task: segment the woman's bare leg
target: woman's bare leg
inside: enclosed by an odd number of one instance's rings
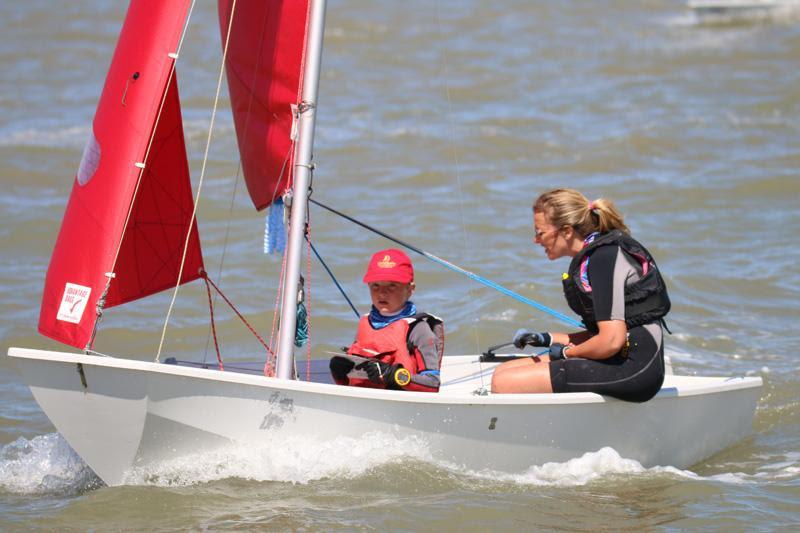
[[[549,363],[549,357],[533,357],[506,362],[496,368],[492,380],[492,393],[552,393],[552,385],[550,380]]]

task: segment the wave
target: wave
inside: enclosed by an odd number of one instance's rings
[[[605,447],[595,452],[589,452],[580,457],[563,462],[552,462],[530,467],[526,472],[519,474],[507,474],[490,471],[470,472],[475,477],[526,485],[567,487],[574,486],[582,486],[597,481],[622,475],[626,476],[637,475],[669,474],[681,477],[697,477],[695,473],[667,466],[659,466],[647,469],[635,460],[623,458],[612,447]]]
[[[62,436],[57,433],[46,434],[29,440],[21,437],[10,443],[0,447],[0,489],[13,493],[26,494],[77,494],[102,485],[102,482],[73,450]]]
[[[661,477],[665,476],[693,481],[741,484],[771,483],[782,480],[800,478],[800,453],[790,452],[774,462],[761,465],[755,473],[735,472],[726,472],[704,476],[689,470],[685,470],[670,466],[658,466],[647,468],[635,460],[623,458],[612,448],[606,447],[594,452],[587,453],[580,457],[561,463],[547,463],[540,466],[532,466],[527,472],[520,474],[500,474],[493,472],[478,472],[472,474],[477,477],[526,485],[567,487],[587,485],[591,483],[613,479],[640,477]]]
[[[0,133],[0,146],[17,147],[62,148],[83,149],[90,130],[88,125],[83,126],[53,127],[31,128]]]
[[[563,462],[553,462],[532,466],[524,472],[508,473],[491,470],[466,471],[458,465],[433,459],[427,443],[417,437],[399,437],[381,432],[372,432],[359,439],[343,437],[323,442],[290,439],[264,446],[233,445],[211,453],[193,454],[133,469],[126,476],[125,485],[171,487],[196,485],[227,479],[241,479],[259,482],[280,482],[306,484],[330,478],[352,480],[371,475],[377,470],[392,472],[411,462],[430,465],[432,475],[450,478],[454,475],[483,482],[528,486],[569,487],[622,479],[662,477],[666,476],[688,480],[740,484],[772,483],[800,477],[800,452],[790,452],[761,464],[755,472],[730,471],[705,476],[670,466],[644,467],[637,461],[620,456],[614,449],[606,447]],[[22,437],[0,448],[0,489],[13,493],[28,494],[78,494],[104,485],[57,432],[28,440]],[[724,465],[735,469],[737,464]],[[398,457],[397,450],[404,450]]]
[[[304,484],[318,480],[332,477],[350,479],[359,477],[376,467],[398,460],[397,449],[403,450],[403,457],[432,462],[427,446],[421,439],[410,437],[398,437],[382,432],[371,432],[358,439],[347,437],[339,437],[329,441],[313,442],[306,439],[281,437],[279,442],[261,444],[257,447],[241,444],[232,445],[214,452],[188,455],[135,469],[129,472],[125,480],[126,484],[148,484],[160,486],[191,485],[230,478],[237,478],[255,481],[274,481]]]
[[[746,1],[736,0],[690,0],[687,5],[692,9],[698,24],[707,25],[727,25],[739,23],[749,23],[778,22],[790,23],[796,21],[800,14],[800,3],[796,0],[750,0]]]
[[[14,128],[13,125],[0,132],[0,147],[23,147],[83,149],[91,130],[91,120],[86,123],[79,125],[41,125],[37,127]],[[205,118],[190,116],[183,121],[185,135],[187,142],[204,143],[208,134],[209,120]],[[219,120],[215,126],[215,138],[233,139],[234,128],[231,121]]]

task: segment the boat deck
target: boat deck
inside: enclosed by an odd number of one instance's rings
[[[458,396],[487,394],[490,389],[492,372],[503,358],[498,358],[498,362],[481,362],[478,355],[444,356],[441,372],[442,384],[439,394]],[[692,395],[707,392],[711,389],[720,390],[736,388],[749,379],[742,377],[731,377],[727,378],[713,377],[685,376],[668,373],[658,395],[663,397]],[[303,362],[298,364],[298,380],[319,383],[333,384],[327,359],[310,360],[310,366]],[[232,362],[224,364],[224,371],[263,376],[264,362]],[[180,366],[218,370],[218,363],[201,363],[168,358],[164,364],[175,364]]]
[[[499,362],[480,362],[477,356],[448,356],[443,359],[441,374],[442,386],[439,393],[469,393],[490,388],[492,371]],[[310,366],[303,362],[297,364],[298,380],[319,383],[334,384],[333,380],[329,370],[329,360],[323,359],[310,361]],[[264,369],[264,362],[233,362],[223,363],[224,371],[254,375],[263,375]],[[215,362],[196,362],[180,360],[169,358],[163,363],[202,369],[219,370],[219,365]]]
[[[298,365],[299,380],[320,383],[334,384],[328,366],[328,360],[311,360],[310,372],[306,373],[306,366],[305,362]],[[264,375],[264,362],[232,362],[230,363],[223,363],[224,371],[254,375]],[[173,358],[169,358],[164,361],[165,364],[175,364],[181,366],[214,370],[219,370],[219,365],[215,362],[198,362],[179,360]]]

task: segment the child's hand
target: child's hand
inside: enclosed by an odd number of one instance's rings
[[[329,366],[330,370],[335,382],[342,384],[348,384],[348,373],[354,368],[355,364],[350,360],[344,357],[335,356],[330,359]]]
[[[392,367],[393,366],[377,361],[371,361],[363,363],[363,369],[371,382],[378,384],[387,385],[385,378],[389,373]]]
[[[391,365],[377,361],[371,361],[364,364],[364,369],[368,377],[373,383],[380,384],[390,387],[401,387],[407,385],[410,379],[410,373],[400,365]]]

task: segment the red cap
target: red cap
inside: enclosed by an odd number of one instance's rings
[[[409,283],[414,280],[414,275],[412,263],[408,256],[403,252],[397,249],[387,249],[376,252],[372,257],[362,282],[367,283],[386,281],[387,282]]]

